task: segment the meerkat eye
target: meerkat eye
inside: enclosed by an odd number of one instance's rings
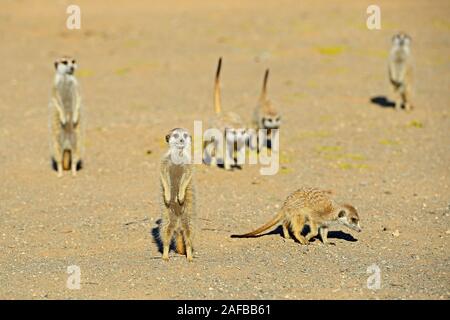
[[[174,133],[174,135],[173,135],[175,139],[178,139],[179,138],[179,134],[178,133]]]
[[[338,213],[338,217],[341,218],[345,216],[345,210],[342,210]]]
[[[65,60],[61,62],[63,63],[62,64],[66,65],[69,63],[67,62],[69,61]]]
[[[352,223],[357,224],[358,220],[356,218],[352,218],[351,221]]]
[[[76,60],[72,60],[72,64],[75,64],[76,62]]]
[[[183,136],[186,140],[188,136],[187,133],[184,133]]]

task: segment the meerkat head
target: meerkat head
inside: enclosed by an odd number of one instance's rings
[[[401,32],[393,36],[392,41],[393,46],[400,47],[409,47],[411,42],[411,37],[405,33]]]
[[[57,73],[63,75],[73,75],[77,67],[77,65],[76,60],[70,57],[64,56],[64,57],[57,59],[54,63],[55,68]]]
[[[247,130],[244,128],[226,128],[226,140],[231,143],[237,142],[240,143],[245,143],[247,136]]]
[[[345,226],[356,231],[361,232],[361,228],[359,222],[359,216],[357,211],[356,208],[351,205],[347,204],[343,204],[337,208],[337,222]]]
[[[180,128],[173,128],[166,136],[166,141],[171,149],[173,148],[178,149],[185,149],[186,147],[190,147],[192,139],[192,138],[188,131],[184,129]]]
[[[279,129],[279,128],[281,124],[281,117],[278,113],[274,112],[269,112],[271,113],[266,113],[262,116],[261,123],[263,128],[268,129]]]

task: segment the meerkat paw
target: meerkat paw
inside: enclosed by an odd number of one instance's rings
[[[184,192],[182,192],[180,191],[176,198],[176,201],[181,205],[183,204],[185,199],[185,195]]]
[[[166,191],[164,193],[164,201],[166,205],[169,205],[171,200],[171,197],[170,192]]]
[[[162,260],[167,262],[169,259],[169,255],[167,255],[169,254],[165,255],[163,253]]]

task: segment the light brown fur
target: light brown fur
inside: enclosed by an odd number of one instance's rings
[[[312,188],[301,188],[294,192],[288,196],[278,214],[265,224],[252,232],[240,235],[232,235],[232,237],[239,238],[254,237],[280,223],[283,228],[283,234],[285,238],[290,239],[289,229],[291,230],[296,240],[303,244],[308,244],[311,238],[316,236],[320,232],[323,243],[329,243],[327,237],[329,226],[335,223],[339,223],[355,230],[360,231],[359,222],[359,217],[357,211],[353,206],[346,204],[340,205],[336,203],[329,197],[331,191]],[[305,224],[309,224],[310,231],[304,238],[301,233]]]
[[[263,129],[267,130],[267,137],[263,139],[257,135],[254,136],[251,145],[253,148],[255,144],[255,140],[257,140],[257,150],[259,151],[266,145],[271,145],[272,130],[280,128],[281,122],[281,117],[277,110],[271,101],[267,96],[267,86],[269,74],[269,68],[265,72],[261,94],[257,105],[254,112],[252,123],[253,127],[257,133],[259,129]]]
[[[233,157],[233,153],[236,148],[242,147],[245,143],[244,135],[246,131],[245,125],[241,118],[237,113],[231,112],[223,112],[222,109],[220,89],[220,77],[222,62],[222,58],[219,58],[218,64],[215,77],[214,92],[214,105],[215,115],[209,120],[208,127],[218,129],[223,137],[223,141],[227,144],[226,134],[227,132],[237,136],[241,143],[237,143],[238,147],[233,146],[229,143],[225,152],[223,162],[224,160],[224,166],[226,170],[231,170],[231,166],[234,162]],[[205,140],[203,143],[203,149],[207,154],[208,158],[210,158],[209,165],[216,165],[217,161],[218,148],[224,146],[219,146],[217,141],[211,140]]]
[[[396,110],[401,110],[402,104],[407,111],[413,110],[413,106],[411,101],[413,86],[412,88],[413,76],[413,64],[410,44],[411,39],[406,33],[399,33],[393,37],[391,51],[389,57],[388,72],[389,70],[389,78],[395,99],[395,106]]]
[[[77,166],[81,158],[82,146],[81,115],[81,98],[77,80],[73,74],[75,70],[76,64],[74,59],[68,57],[64,57],[55,61],[56,73],[51,95],[50,106],[51,117],[50,121],[51,129],[52,156],[56,164],[58,177],[61,177],[63,170],[72,170],[72,175],[76,176]]]
[[[162,223],[160,233],[163,246],[163,260],[168,260],[170,244],[174,233],[176,233],[175,239],[177,252],[186,255],[188,261],[193,261],[193,229],[192,222],[194,214],[194,191],[192,179],[193,171],[190,156],[190,142],[191,138],[188,134],[186,130],[177,128],[172,130],[166,137],[166,140],[169,144],[169,150],[162,159],[160,170],[160,179],[162,191]],[[179,148],[174,144],[182,138],[185,132],[188,138],[184,138],[180,145],[185,143],[185,147]],[[176,155],[182,158],[184,163],[176,163],[174,160]],[[175,138],[175,133],[179,133],[179,138]],[[189,139],[189,146],[187,146],[187,139]]]

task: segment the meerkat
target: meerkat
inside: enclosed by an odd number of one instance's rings
[[[233,112],[222,112],[220,88],[220,75],[222,63],[222,58],[219,58],[218,64],[215,77],[214,94],[214,106],[215,114],[209,123],[209,127],[217,129],[222,133],[224,139],[225,149],[223,160],[225,170],[231,170],[236,164],[236,160],[234,156],[234,152],[239,153],[246,143],[246,128],[240,116]],[[209,141],[205,141],[203,145],[206,155],[209,159],[209,165],[217,165],[217,154],[218,148],[223,147],[217,140],[213,139]]]
[[[166,261],[169,259],[169,250],[172,237],[176,232],[176,248],[178,253],[185,254],[189,262],[193,261],[193,243],[192,245],[193,233],[192,222],[194,215],[194,189],[192,180],[193,170],[193,166],[191,162],[191,143],[192,139],[187,130],[179,128],[175,128],[166,135],[166,141],[169,147],[168,152],[162,157],[160,172],[160,177],[163,205],[161,232],[163,251],[162,259]]]
[[[388,68],[389,74],[389,78],[395,98],[395,109],[400,110],[403,105],[406,110],[410,111],[413,107],[411,103],[413,72],[413,66],[411,50],[411,37],[404,33],[400,33],[393,36],[391,49],[390,51]]]
[[[277,111],[273,104],[267,97],[267,86],[269,74],[269,69],[266,69],[264,77],[262,89],[258,104],[257,105],[254,112],[252,124],[257,133],[259,129],[263,129],[267,130],[267,135],[263,135],[261,136],[257,135],[256,139],[257,143],[257,151],[259,151],[265,146],[271,149],[272,143],[271,139],[272,135],[272,130],[279,129],[281,124],[281,116]],[[277,134],[279,132],[273,131]]]
[[[76,176],[77,166],[81,158],[81,97],[78,82],[74,74],[77,64],[75,59],[68,57],[63,57],[54,61],[54,66],[56,70],[49,104],[50,110],[50,116],[52,156],[56,164],[58,178],[62,176],[63,170],[71,170],[73,176]]]
[[[319,233],[324,244],[334,244],[327,241],[328,227],[335,225],[342,225],[359,232],[361,231],[358,212],[351,204],[339,204],[330,198],[330,191],[313,188],[301,188],[294,192],[288,196],[278,214],[265,224],[252,232],[240,235],[232,235],[233,238],[242,238],[255,237],[265,231],[279,223],[282,225],[284,238],[290,239],[289,228],[291,230],[296,240],[302,244],[306,245],[314,237]],[[310,231],[305,237],[301,235],[305,223],[309,225]]]

